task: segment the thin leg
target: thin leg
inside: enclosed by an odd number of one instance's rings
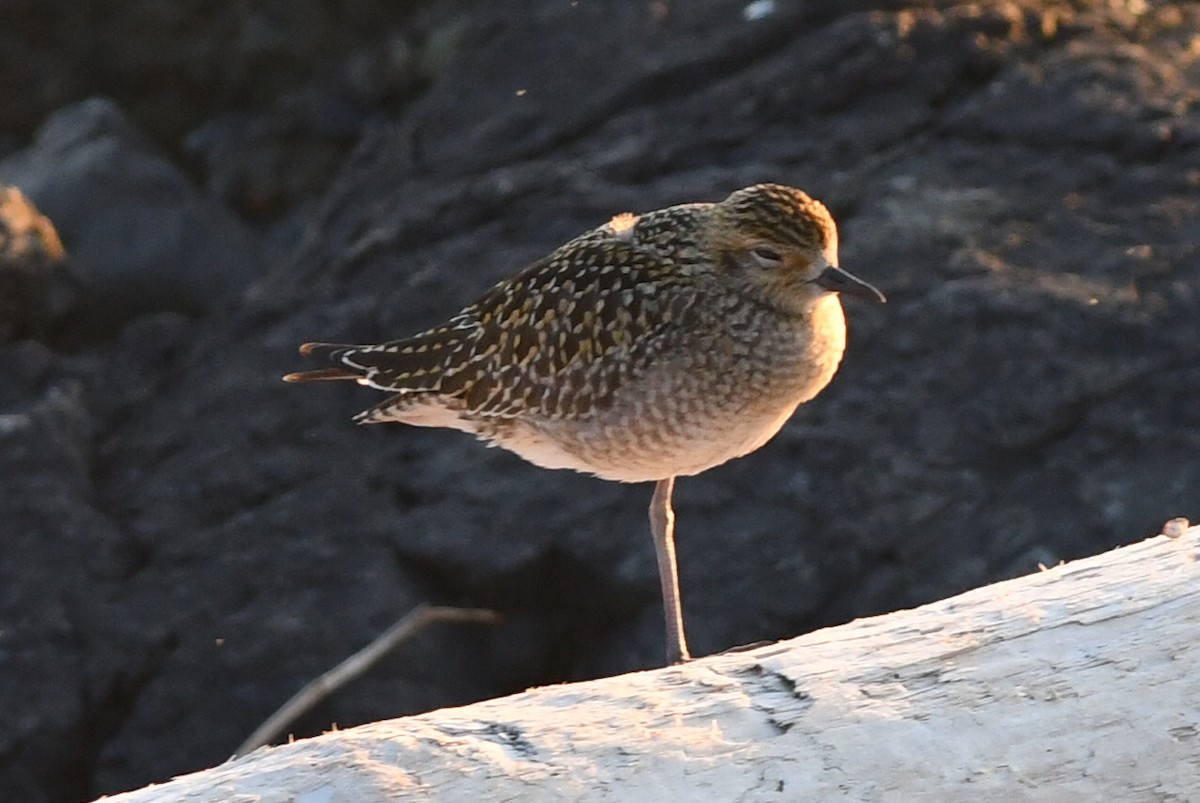
[[[655,547],[663,599],[666,628],[666,648],[668,664],[678,664],[691,659],[685,639],[674,542],[674,513],[671,503],[674,481],[672,477],[657,482],[649,511],[650,524]]]

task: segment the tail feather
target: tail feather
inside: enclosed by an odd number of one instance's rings
[[[286,382],[297,382],[339,380],[358,380],[361,376],[361,372],[351,371],[344,368],[327,368],[289,373],[281,378]],[[341,362],[336,357],[337,353],[356,347],[344,344],[311,342],[302,344],[299,348],[300,354],[307,357],[311,356],[324,357],[336,363]]]
[[[281,378],[286,382],[326,381],[331,380],[357,380],[361,378],[361,374],[337,368],[325,368],[286,374]]]
[[[308,342],[303,344],[299,347],[299,351],[302,356],[309,357],[325,357],[332,358],[337,352],[349,349],[362,348],[366,348],[363,346],[356,346],[347,344],[343,344],[319,342]]]
[[[452,324],[429,330],[410,338],[373,345],[357,345],[317,342],[305,343],[300,348],[301,355],[326,359],[338,367],[287,374],[283,380],[291,382],[326,380],[357,379],[360,383],[382,390],[400,393],[437,391],[447,366],[463,349],[471,327]]]
[[[449,324],[423,332],[410,338],[373,345],[354,345],[318,342],[306,343],[299,348],[302,355],[326,360],[334,366],[286,374],[283,379],[289,382],[333,380],[354,380],[363,385],[390,392],[392,396],[355,416],[356,423],[367,424],[397,421],[419,426],[466,428],[459,414],[464,406],[458,395],[460,387],[443,387],[445,377],[462,361],[477,337],[478,328],[474,321],[465,317],[452,320]]]

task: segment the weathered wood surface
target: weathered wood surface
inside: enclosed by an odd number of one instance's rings
[[[252,800],[302,803],[412,799],[459,801],[663,800],[756,801],[822,800],[1121,801],[1197,799],[1200,787],[1200,526],[1176,539],[1161,537],[915,609],[854,622],[755,650],[706,658],[681,667],[533,690],[512,697],[364,726],[278,747],[158,786],[104,799],[113,803]]]

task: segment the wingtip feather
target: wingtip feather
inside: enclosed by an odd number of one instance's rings
[[[322,342],[306,342],[299,347],[299,353],[303,356],[308,357],[313,356],[315,352],[322,352],[329,353],[347,347],[343,344],[339,344]]]

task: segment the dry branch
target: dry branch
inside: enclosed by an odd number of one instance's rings
[[[500,615],[490,610],[431,606],[422,604],[412,609],[369,644],[304,686],[255,730],[235,751],[234,757],[240,757],[275,740],[288,726],[335,692],[362,675],[394,648],[429,625],[439,623],[496,624]]]

